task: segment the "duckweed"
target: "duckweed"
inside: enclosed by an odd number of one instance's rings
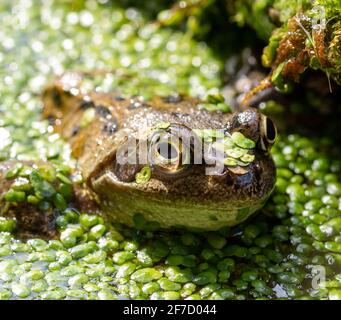
[[[159,279],[162,275],[161,273],[153,268],[143,268],[133,273],[131,277],[134,280],[138,282],[144,283]]]
[[[74,161],[71,156],[69,146],[62,141],[47,121],[39,121],[41,105],[37,96],[52,74],[71,69],[88,70],[106,68],[117,70],[107,77],[84,81],[90,90],[108,91],[116,87],[123,95],[142,94],[147,99],[153,95],[168,95],[178,91],[195,96],[207,96],[208,106],[225,112],[229,108],[217,93],[222,84],[218,75],[223,67],[206,45],[189,38],[186,34],[158,28],[148,22],[140,11],[132,8],[124,9],[116,5],[88,0],[81,4],[79,9],[71,11],[61,2],[45,3],[27,1],[23,11],[8,10],[19,4],[15,1],[0,3],[2,21],[0,63],[0,90],[2,99],[0,109],[0,138],[0,160],[15,158],[21,161],[39,159],[54,162],[51,168],[37,168],[19,163],[4,175],[15,182],[3,199],[11,205],[26,201],[43,211],[53,208],[58,214],[56,224],[60,232],[58,240],[31,239],[25,242],[15,238],[16,220],[0,216],[0,299],[167,299],[245,299],[296,298],[341,299],[341,278],[338,270],[341,264],[339,198],[341,194],[339,155],[332,141],[315,140],[295,134],[280,137],[272,152],[278,171],[275,191],[265,208],[252,220],[225,232],[202,234],[181,230],[165,234],[144,227],[137,230],[118,225],[107,225],[101,217],[85,212],[79,213],[67,207],[72,195],[71,183],[81,182],[79,175],[73,175]],[[246,162],[253,162],[252,154],[241,153],[239,148],[254,149],[254,142],[234,133],[232,139],[237,146],[232,155]],[[327,287],[312,288],[311,280],[320,268],[325,268]],[[63,26],[63,33],[54,32]],[[205,134],[212,139],[211,131]]]
[[[137,173],[135,179],[136,183],[139,183],[137,184],[148,182],[151,176],[151,171],[150,167],[146,167],[148,166],[144,167],[143,167],[140,172]]]
[[[255,147],[255,142],[247,138],[240,132],[233,132],[232,136],[231,137],[234,143],[238,146],[242,148],[249,149],[251,149]]]

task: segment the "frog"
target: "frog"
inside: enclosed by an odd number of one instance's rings
[[[163,229],[180,228],[211,231],[236,225],[244,221],[262,208],[274,188],[276,179],[276,169],[270,154],[270,150],[276,139],[276,128],[272,120],[254,108],[246,108],[234,112],[208,111],[203,108],[202,100],[175,94],[165,97],[156,97],[146,100],[138,96],[123,97],[117,92],[105,93],[98,90],[87,90],[84,80],[88,75],[78,72],[68,72],[56,78],[47,86],[42,95],[43,105],[43,117],[49,120],[56,133],[60,134],[70,145],[74,156],[88,188],[97,195],[104,216],[113,222],[134,226],[138,217]],[[216,152],[223,144],[223,157],[229,154],[223,161],[223,165],[215,174],[209,157]],[[131,163],[119,161],[123,146],[129,145],[128,141],[134,141],[132,156],[136,161]],[[199,160],[194,154],[193,145],[199,141],[200,147],[196,151],[205,149],[203,155],[199,154]],[[136,156],[136,149],[145,149]],[[248,146],[243,145],[243,141],[249,142]],[[131,151],[124,150],[126,156]]]
[[[123,97],[114,91],[110,93],[88,88],[86,84],[93,74],[77,72],[67,72],[48,83],[42,94],[42,118],[49,122],[54,131],[67,141],[77,162],[76,171],[82,173],[84,184],[73,183],[73,199],[68,205],[77,210],[101,215],[111,222],[136,227],[141,219],[154,228],[166,229],[183,228],[202,231],[211,231],[236,225],[246,220],[261,209],[274,189],[276,178],[276,169],[270,153],[271,147],[275,143],[277,131],[273,121],[253,107],[223,113],[220,108],[212,112],[212,105],[208,107],[205,101],[176,94],[164,97],[156,97],[146,100],[139,96]],[[11,206],[1,205],[8,217],[16,219],[20,234],[26,239],[36,234],[47,239],[58,236],[55,226],[56,212],[51,208],[42,212],[31,203],[22,202]],[[0,163],[0,192],[3,196],[17,179],[6,179],[7,172],[19,165],[50,171],[52,164],[45,160],[19,162],[14,159]]]

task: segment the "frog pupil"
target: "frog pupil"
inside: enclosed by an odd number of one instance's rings
[[[159,143],[159,144],[157,148],[157,152],[164,158],[169,160],[174,159],[176,159],[178,156],[178,152],[174,146],[170,143],[164,142]]]
[[[266,132],[268,140],[272,141],[275,140],[276,134],[276,130],[272,121],[268,118],[266,120]]]

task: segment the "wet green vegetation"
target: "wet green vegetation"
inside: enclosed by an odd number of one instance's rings
[[[338,144],[331,134],[319,137],[284,126],[272,151],[277,168],[276,189],[266,205],[256,217],[237,227],[209,233],[199,233],[183,230],[160,232],[137,216],[135,228],[109,224],[100,216],[74,210],[68,205],[73,195],[70,182],[82,184],[80,175],[72,174],[75,163],[70,154],[70,148],[54,131],[47,121],[40,121],[42,89],[53,76],[69,69],[87,71],[95,69],[109,69],[113,73],[88,84],[89,88],[106,91],[114,90],[128,96],[136,93],[147,98],[153,95],[168,95],[178,91],[194,96],[205,97],[209,94],[217,94],[222,87],[223,61],[203,42],[197,42],[188,34],[151,24],[140,10],[90,0],[73,5],[65,1],[4,1],[0,6],[1,29],[0,34],[0,160],[17,159],[21,161],[46,160],[52,164],[49,168],[27,164],[6,172],[6,178],[15,181],[11,189],[1,197],[0,238],[0,299],[270,299],[341,299],[341,160]],[[52,241],[36,238],[25,241],[17,237],[17,220],[6,215],[10,207],[19,203],[30,203],[42,214],[50,210],[57,218],[55,223],[59,232]],[[282,108],[272,101],[262,106],[269,115]]]

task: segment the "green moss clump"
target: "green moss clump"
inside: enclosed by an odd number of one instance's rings
[[[296,134],[282,134],[272,152],[278,171],[276,189],[263,210],[254,219],[234,228],[212,233],[198,233],[182,230],[172,233],[160,233],[149,227],[137,216],[135,221],[138,230],[118,225],[108,225],[102,217],[83,212],[79,215],[68,208],[56,220],[59,233],[53,240],[31,239],[25,242],[15,238],[13,221],[0,218],[0,299],[153,299],[340,299],[341,276],[340,221],[341,170],[340,153],[337,142],[330,139],[314,139]],[[2,28],[0,39],[6,53],[0,53],[0,132],[5,139],[0,144],[0,160],[42,160],[73,165],[68,146],[54,133],[49,123],[39,121],[41,103],[38,95],[52,73],[69,69],[89,70],[105,66],[116,70],[114,76],[92,84],[104,91],[118,89],[127,95],[138,93],[147,95],[170,94],[179,89],[193,96],[217,92],[222,83],[219,76],[222,66],[205,44],[199,43],[182,33],[156,28],[148,23],[139,11],[104,5],[91,1],[75,1],[74,12],[60,1],[54,1],[52,7],[43,7],[39,1],[19,3],[29,5],[22,11],[10,10],[20,2],[3,0],[0,5]],[[33,174],[34,186],[28,190],[26,184],[18,184],[27,200],[37,192],[50,201],[55,192]],[[69,172],[63,166],[51,178],[44,176],[56,190],[61,183],[68,184]],[[320,285],[312,287],[312,280],[318,270],[325,270],[326,278]],[[22,167],[6,173],[7,179],[17,179]],[[8,196],[9,200],[22,200],[23,193]],[[285,19],[293,13],[287,11]]]
[[[241,0],[231,1],[213,0],[209,1],[185,1],[177,2],[172,8],[161,13],[159,19],[164,25],[181,25],[182,21],[187,21],[187,29],[190,34],[202,34],[213,28],[216,20],[232,21],[241,27],[248,26],[252,28],[260,39],[267,43],[262,59],[263,65],[272,69],[271,76],[272,83],[282,90],[286,89],[288,82],[300,80],[300,75],[308,69],[319,70],[323,71],[329,79],[333,79],[337,84],[341,85],[341,49],[340,45],[341,33],[341,3],[337,0]],[[209,20],[203,18],[207,12],[213,12]],[[224,28],[229,29],[227,23]],[[230,37],[226,36],[227,43]],[[226,34],[230,33],[226,29]]]

